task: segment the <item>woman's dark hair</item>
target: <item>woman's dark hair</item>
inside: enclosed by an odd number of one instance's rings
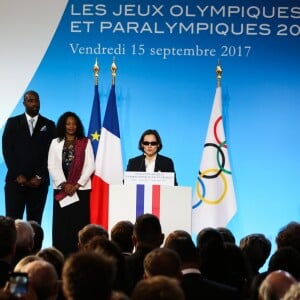
[[[153,135],[155,136],[158,143],[158,147],[157,152],[159,152],[163,147],[161,139],[159,133],[154,129],[149,129],[145,131],[144,132],[141,136],[138,144],[138,149],[142,151],[143,152],[144,152],[142,144],[143,141],[145,136],[148,135]]]
[[[67,118],[72,117],[76,120],[77,126],[76,132],[75,134],[77,138],[81,138],[85,137],[83,124],[82,123],[79,117],[73,112],[66,112],[62,115],[61,115],[57,122],[56,129],[56,135],[60,141],[64,139],[65,137],[66,130],[66,126]]]

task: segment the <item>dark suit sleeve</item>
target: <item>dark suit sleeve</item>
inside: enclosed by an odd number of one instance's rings
[[[127,166],[126,171],[133,171],[132,160],[133,159],[129,159],[128,162]]]
[[[40,115],[32,136],[30,136],[25,115],[20,115],[15,117],[9,118],[5,127],[2,139],[2,149],[5,162],[8,170],[6,178],[6,181],[13,181],[18,176],[22,174],[28,179],[36,175],[42,176],[44,184],[49,184],[49,178],[47,166],[47,160],[49,147],[55,133],[55,126],[54,122],[41,116]]]
[[[178,184],[176,176],[176,174],[174,166],[173,160],[168,157],[160,155],[158,155],[156,160],[155,171],[158,172],[170,172],[174,173],[174,185],[176,185],[177,187]]]
[[[127,166],[126,172],[127,171],[144,172],[146,171],[144,155],[140,155],[142,156],[139,156],[129,159]]]
[[[8,119],[8,120],[5,127],[2,138],[2,151],[5,163],[10,172],[14,179],[15,178],[21,174],[21,170],[19,168],[20,166],[14,162],[15,156],[14,158],[15,148],[15,140],[14,136],[17,129],[17,123],[12,119]]]

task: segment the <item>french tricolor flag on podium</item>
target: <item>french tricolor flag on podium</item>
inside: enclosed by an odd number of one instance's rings
[[[140,216],[142,214],[147,213],[151,213],[155,215],[159,218],[160,218],[160,185],[142,185],[138,184],[137,186],[136,184],[136,217]]]
[[[190,187],[159,185],[135,184],[130,184],[126,185],[110,185],[109,190],[110,199],[109,206],[108,229],[110,230],[114,224],[121,220],[129,220],[134,223],[138,216],[145,213],[151,213],[157,216],[160,220],[165,235],[175,230],[181,229],[190,232],[191,230],[191,205],[192,193]]]

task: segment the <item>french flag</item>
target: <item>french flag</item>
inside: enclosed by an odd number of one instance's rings
[[[139,184],[125,184],[123,185],[110,185],[109,219],[108,224],[109,231],[119,220],[129,220],[134,223],[137,217],[145,213],[151,213],[157,216],[160,220],[163,232],[167,234],[175,230],[180,229],[190,232],[191,228],[191,206],[192,192],[191,187],[185,187],[161,185]]]
[[[92,189],[90,199],[90,222],[94,224],[99,224],[108,230],[109,206],[109,185],[121,185],[123,182],[123,166],[121,146],[119,125],[116,101],[115,86],[113,82],[111,89],[107,105],[102,128],[101,131],[101,135],[96,157],[95,166],[95,173],[92,180]]]
[[[145,213],[151,213],[155,215],[159,218],[160,218],[160,185],[139,185],[139,183],[136,187],[136,217],[137,217]]]

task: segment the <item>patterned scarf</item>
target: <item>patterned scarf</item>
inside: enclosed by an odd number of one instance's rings
[[[71,164],[69,174],[68,173],[67,183],[71,184],[73,185],[77,183],[81,175],[83,166],[85,159],[85,150],[88,140],[88,138],[84,138],[76,140],[75,145],[74,154],[74,158]],[[55,200],[59,201],[66,197],[67,195],[63,190],[56,194],[55,196]]]

